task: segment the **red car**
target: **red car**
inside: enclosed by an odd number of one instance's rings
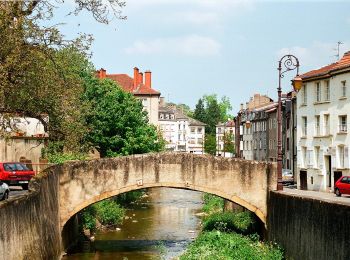
[[[8,184],[9,185],[15,185],[22,186],[23,189],[27,190],[28,188],[28,184],[30,180],[35,174],[35,172],[27,167],[24,163],[16,162],[3,162],[5,163],[0,163],[0,180]]]
[[[343,176],[336,182],[335,187],[335,192],[336,196],[341,196],[343,194],[350,194],[350,176]]]

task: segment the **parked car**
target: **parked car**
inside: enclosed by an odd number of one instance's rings
[[[291,184],[292,186],[294,183],[294,179],[292,171],[289,169],[282,169],[282,183],[285,185]]]
[[[0,200],[4,200],[8,198],[9,196],[10,191],[9,186],[5,183],[1,181],[0,182]]]
[[[24,163],[16,162],[3,162],[5,163],[0,163],[0,180],[4,182],[9,185],[15,185],[22,186],[23,189],[27,190],[28,188],[28,184],[30,180],[35,174],[35,172],[27,167]]]
[[[350,194],[350,176],[343,176],[336,182],[335,186],[335,190],[334,191],[337,197],[341,196],[343,194]]]

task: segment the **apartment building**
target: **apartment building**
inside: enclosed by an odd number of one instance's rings
[[[234,148],[235,138],[235,124],[234,120],[227,120],[229,121],[223,123],[219,123],[216,127],[216,131],[217,149],[217,153],[215,153],[219,156],[228,157],[233,157],[234,153],[230,152],[228,147],[225,148],[225,139],[226,141],[226,146],[233,146]],[[230,142],[230,144],[227,143]]]
[[[350,92],[349,88],[350,80],[350,52],[347,52],[339,61],[321,68],[307,72],[300,76],[303,81],[303,85],[297,96],[297,150],[298,188],[321,191],[333,191],[336,180],[341,176],[346,174],[350,174],[349,167],[349,150],[350,138],[348,132],[348,123],[350,112]]]

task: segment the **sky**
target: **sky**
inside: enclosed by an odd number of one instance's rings
[[[350,49],[350,1],[311,1],[215,0],[126,0],[126,6],[122,10],[123,15],[127,16],[127,20],[114,20],[108,25],[97,23],[89,13],[83,12],[77,16],[67,15],[72,9],[72,0],[68,0],[61,8],[57,9],[54,22],[64,22],[60,29],[69,38],[75,37],[78,32],[90,33],[94,36],[92,61],[96,68],[105,68],[108,73],[125,73],[133,77],[133,67],[138,67],[141,71],[152,70],[152,87],[161,92],[167,101],[186,104],[193,108],[202,95],[217,94],[219,98],[225,95],[229,98],[233,107],[233,113],[237,112],[241,103],[247,102],[254,93],[265,94],[276,100],[278,81],[278,61],[284,54],[292,54],[299,58],[301,74],[336,61],[337,42],[341,40],[340,57]],[[291,91],[290,79],[295,76],[295,71],[287,73],[283,81],[283,91]]]

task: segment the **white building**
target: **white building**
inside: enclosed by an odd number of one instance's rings
[[[304,82],[303,86],[297,95],[297,150],[298,188],[321,191],[333,191],[336,180],[341,176],[350,174],[349,167],[349,152],[350,138],[348,132],[348,117],[350,114],[350,52],[346,52],[342,59],[335,63],[306,73],[300,76]]]
[[[216,125],[216,130],[217,150],[217,155],[223,156],[226,157],[233,157],[234,155],[233,153],[225,151],[224,148],[224,141],[226,137],[227,136],[231,137],[229,138],[233,145],[235,141],[235,125],[233,120],[228,120],[227,122]]]
[[[174,106],[166,106],[162,101],[159,110],[158,124],[161,131],[166,142],[166,149],[173,151],[179,151],[200,154],[204,152],[204,142],[203,142],[205,135],[205,124],[189,117],[185,115],[179,110]]]

